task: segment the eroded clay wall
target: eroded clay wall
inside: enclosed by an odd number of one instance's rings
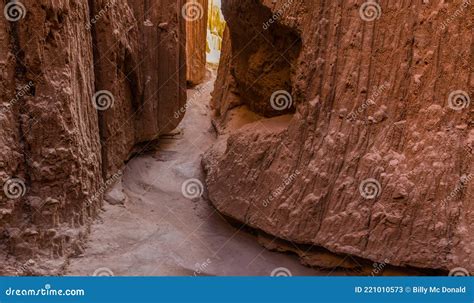
[[[229,138],[226,148],[211,150],[204,159],[210,200],[220,211],[269,234],[295,243],[324,247],[330,251],[394,265],[449,270],[458,266],[474,271],[473,166],[473,108],[469,101],[474,95],[472,35],[473,9],[466,1],[425,1],[411,2],[395,1],[369,2],[349,0],[335,1],[290,0],[277,1],[226,0],[222,5],[232,40],[232,58],[229,70],[235,78],[241,99],[255,111],[270,116],[281,114],[295,105],[296,111],[288,127],[275,127],[276,123],[259,122],[248,125]],[[278,100],[272,99],[272,92],[285,91]],[[226,105],[226,100],[214,100],[217,106]]]
[[[187,80],[189,84],[194,85],[202,83],[206,74],[206,48],[208,13],[208,0],[187,0],[185,8],[186,30],[186,47],[187,69]]]

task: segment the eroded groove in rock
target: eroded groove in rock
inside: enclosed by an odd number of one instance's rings
[[[301,49],[290,62],[290,82],[286,81],[297,109],[288,127],[276,127],[273,119],[249,124],[229,137],[226,148],[214,148],[204,158],[210,200],[221,212],[274,236],[297,243],[321,246],[333,252],[352,255],[378,262],[389,260],[390,265],[447,270],[460,266],[474,272],[473,191],[472,174],[472,151],[474,137],[472,109],[454,110],[449,106],[448,97],[453,91],[462,90],[473,96],[472,72],[464,58],[472,58],[472,37],[469,26],[474,18],[472,11],[466,12],[462,20],[442,29],[442,23],[462,5],[462,0],[441,4],[424,2],[408,3],[384,1],[382,15],[374,22],[364,21],[359,14],[360,3],[352,1],[290,1],[291,6],[283,2],[230,0],[225,2],[224,11],[231,35],[233,61],[229,63],[244,103],[249,101],[252,109],[261,112],[269,105],[267,88],[278,90],[282,83],[270,77],[268,83],[256,81],[265,94],[259,95],[248,89],[256,78],[254,67],[248,64],[263,50],[261,32],[266,20],[275,20],[268,31],[301,36]],[[374,197],[363,191],[366,181],[378,191]],[[215,102],[217,112],[224,110],[225,102]],[[272,64],[264,64],[269,70],[263,75],[273,75]],[[262,13],[259,18],[251,15],[257,10]],[[251,47],[243,42],[253,40]]]

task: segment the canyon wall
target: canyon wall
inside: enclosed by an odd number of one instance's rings
[[[99,212],[104,190],[120,177],[121,171],[135,144],[155,140],[159,135],[176,127],[180,120],[173,115],[186,101],[185,50],[182,44],[185,39],[185,29],[181,14],[182,1],[162,0],[153,2],[101,0],[79,1],[24,0],[20,2],[5,1],[5,16],[0,17],[0,94],[1,98],[0,125],[0,176],[3,188],[0,198],[0,240],[2,268],[1,273],[32,274],[26,268],[14,263],[32,259],[33,264],[43,257],[53,260],[37,266],[36,273],[51,267],[57,269],[68,255],[81,253],[83,240],[90,222]]]
[[[295,114],[262,120],[242,127],[208,152],[203,159],[209,198],[219,211],[260,231],[275,241],[286,240],[290,250],[297,252],[309,265],[320,266],[317,258],[307,258],[313,249],[322,248],[341,256],[349,256],[389,265],[449,271],[458,266],[474,273],[473,143],[474,139],[472,98],[474,85],[472,65],[474,57],[472,27],[474,16],[470,1],[348,1],[292,0],[275,2],[270,0],[227,0],[222,3],[230,34],[232,47],[225,48],[217,83],[226,83],[233,78],[236,86],[216,86],[213,103],[218,120],[230,109],[229,90],[236,90],[241,102],[257,113],[270,117],[291,113]],[[344,262],[332,266],[346,266]]]
[[[184,16],[186,23],[186,47],[187,69],[187,80],[190,85],[194,86],[203,82],[206,74],[206,44],[207,36],[208,8],[209,3],[208,0],[188,0],[183,8]]]

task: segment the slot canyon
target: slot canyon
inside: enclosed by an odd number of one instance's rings
[[[2,0],[4,16],[0,16],[0,275],[121,276],[297,276],[474,275],[474,207],[473,200],[474,109],[470,101],[474,94],[474,12],[471,1],[319,0]]]

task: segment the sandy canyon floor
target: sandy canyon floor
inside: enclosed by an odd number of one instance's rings
[[[209,276],[244,275],[269,276],[275,269],[286,268],[294,275],[339,275],[344,273],[319,271],[301,265],[295,256],[268,251],[258,244],[256,237],[244,230],[244,224],[239,228],[231,225],[203,198],[191,200],[183,196],[181,189],[182,183],[191,178],[203,180],[201,165],[201,155],[217,140],[210,121],[209,102],[214,80],[212,75],[208,82],[188,91],[188,98],[194,102],[189,102],[186,116],[177,131],[177,135],[167,137],[161,140],[157,149],[145,155],[136,157],[129,162],[124,172],[122,184],[115,185],[114,191],[122,186],[127,199],[123,205],[113,205],[106,203],[101,217],[93,226],[88,244],[83,254],[71,260],[65,271],[65,275],[103,275],[134,276],[205,275]]]

